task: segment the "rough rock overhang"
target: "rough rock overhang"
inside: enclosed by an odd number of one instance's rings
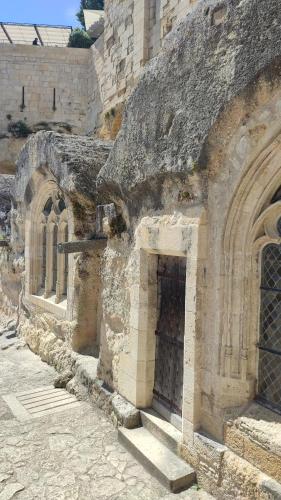
[[[10,210],[11,206],[11,201],[12,195],[14,188],[14,181],[15,179],[13,175],[0,175],[0,212],[7,212]]]
[[[32,186],[32,180],[33,174],[37,171],[43,174],[49,171],[55,179],[61,189],[71,197],[80,197],[95,203],[97,197],[96,180],[98,173],[107,160],[112,144],[113,143],[96,140],[86,137],[70,135],[64,135],[52,132],[40,132],[30,137],[24,146],[19,156],[15,181],[15,187],[14,198],[17,203],[24,202],[28,188],[30,192],[29,197],[33,197]]]
[[[138,206],[140,197],[149,194],[153,197],[164,178],[186,178],[188,174],[208,167],[208,138],[213,127],[221,113],[234,98],[245,93],[245,98],[250,100],[254,93],[254,86],[258,76],[262,75],[271,84],[280,77],[281,31],[281,15],[280,0],[202,0],[194,11],[185,18],[167,37],[162,52],[148,64],[139,83],[128,101],[123,121],[123,125],[107,162],[100,172],[98,178],[99,190],[106,192],[114,192],[130,205]]]

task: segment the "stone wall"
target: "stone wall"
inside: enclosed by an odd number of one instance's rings
[[[266,478],[259,470],[280,482],[280,469],[269,463],[268,457],[277,455],[280,464],[280,450],[269,436],[275,436],[275,425],[281,426],[273,414],[260,414],[255,410],[242,419],[246,404],[251,406],[256,393],[260,271],[260,250],[269,243],[281,244],[276,225],[281,213],[281,201],[272,201],[281,184],[280,158],[281,48],[279,28],[281,17],[276,0],[232,0],[225,6],[219,1],[210,0],[199,4],[195,15],[184,20],[166,39],[161,52],[145,70],[129,100],[121,130],[110,153],[110,145],[86,138],[42,133],[30,139],[21,154],[18,166],[15,215],[18,225],[13,243],[12,269],[16,270],[18,240],[22,239],[21,263],[25,252],[25,270],[21,301],[20,330],[34,350],[61,369],[72,363],[71,347],[78,351],[92,353],[91,349],[99,338],[99,378],[139,408],[150,406],[155,375],[156,255],[186,256],[185,338],[183,391],[182,455],[196,467],[200,484],[221,498],[273,498],[262,494]],[[33,223],[37,197],[45,193],[48,180],[56,183],[64,193],[73,216],[73,238],[84,239],[93,236],[97,205],[113,202],[126,224],[119,224],[119,233],[109,234],[106,246],[100,253],[82,252],[74,258],[66,315],[62,318],[41,306],[37,308],[28,293],[29,265],[38,253],[28,242],[28,232]],[[92,49],[93,63],[88,76],[92,94],[88,123],[98,121],[104,101],[112,107],[127,95],[129,87],[118,95],[118,80],[112,80],[112,100],[108,93],[107,80],[122,60],[121,36],[128,41],[130,18],[126,31],[121,18],[130,4],[122,1],[107,6],[108,17],[114,13],[116,39],[110,49],[110,21],[103,36]],[[140,18],[136,8],[144,3],[135,2],[132,17]],[[9,267],[9,260],[3,261],[1,274]],[[163,15],[173,11],[171,1]],[[139,56],[149,57],[142,46]],[[237,413],[225,424],[230,412]],[[174,5],[174,12],[185,4]]]
[[[89,66],[87,75],[88,81],[89,96],[88,97],[87,120],[87,127],[86,132],[94,133],[97,128],[101,126],[101,122],[103,110],[104,92],[103,76],[104,68],[104,38],[102,34],[90,50]]]
[[[193,7],[193,6],[197,4],[198,0],[150,0],[151,17],[150,18],[149,57],[150,58],[158,54],[166,35],[172,30],[176,23],[189,13]]]
[[[105,4],[104,56],[104,69],[99,75],[102,81],[101,87],[104,98],[104,112],[108,112],[119,103],[124,101],[132,91],[142,71],[143,66],[154,56],[158,54],[161,48],[163,40],[168,32],[175,26],[176,22],[188,14],[197,0],[119,0],[115,1],[107,0]]]
[[[9,244],[11,227],[11,215],[12,195],[14,188],[14,175],[0,175],[0,267],[1,271],[0,276],[0,308],[1,314],[16,318],[18,315],[19,297],[21,292],[21,274],[24,264],[24,258],[18,254],[16,250],[13,252]]]
[[[0,136],[0,174],[15,174],[15,166],[17,158],[21,149],[24,144],[26,139],[24,138],[6,137],[6,133],[2,139]]]
[[[1,110],[0,117],[0,134],[6,134],[9,123],[21,120],[32,126],[41,122],[64,122],[70,125],[75,133],[83,133],[86,128],[86,122],[89,92],[87,75],[90,64],[90,51],[82,49],[39,47],[19,45],[2,45],[0,49],[0,106]],[[54,88],[56,94],[54,103]],[[23,86],[24,88],[24,103],[23,100]]]
[[[103,135],[110,138],[115,137],[122,119],[122,106],[118,108],[127,98],[135,86],[145,64],[154,56],[158,54],[166,35],[178,21],[189,12],[196,0],[118,0],[113,2],[107,1],[105,7],[105,32],[95,43],[90,50],[80,49],[3,45],[0,50],[0,104],[1,108],[0,121],[0,139],[6,139],[9,122],[22,120],[32,127],[39,125],[36,129],[49,128],[60,131],[56,124],[64,123],[70,126],[73,133],[93,133],[104,124],[107,129]],[[11,146],[4,143],[5,154],[0,156],[0,162],[8,161],[4,156],[12,157],[12,165],[18,149],[13,144],[16,154],[10,152]]]

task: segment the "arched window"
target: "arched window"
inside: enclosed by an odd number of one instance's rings
[[[32,281],[34,284],[34,291],[36,295],[44,296],[47,299],[54,297],[54,302],[58,303],[65,299],[67,294],[68,266],[66,255],[58,254],[57,247],[58,243],[64,242],[68,241],[68,212],[63,198],[55,193],[48,198],[39,217],[40,225],[39,232],[34,226],[34,243],[37,248],[34,254],[39,256],[33,266],[33,274]]]
[[[276,410],[281,411],[281,245],[277,244],[269,244],[262,251],[261,299],[260,322],[259,361],[258,388],[258,399],[266,405]],[[277,226],[279,234],[281,234],[281,220],[279,219]]]

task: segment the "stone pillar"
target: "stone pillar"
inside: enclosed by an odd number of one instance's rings
[[[136,282],[130,287],[130,300],[131,304],[130,317],[130,344],[128,353],[123,352],[120,361],[121,368],[119,382],[120,392],[138,408],[143,408],[150,407],[152,403],[155,365],[155,345],[156,343],[155,334],[157,319],[157,256],[148,253],[143,250],[139,250],[136,255],[136,259],[138,262],[138,271],[136,274]]]
[[[53,280],[53,232],[54,224],[49,224],[47,227],[46,256],[46,272],[45,287],[44,298],[48,298],[50,295],[52,290]]]

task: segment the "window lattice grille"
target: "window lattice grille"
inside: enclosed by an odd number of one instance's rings
[[[259,347],[260,351],[259,362],[259,375],[258,398],[259,399],[274,409],[281,411],[281,245],[271,244],[263,249],[262,260],[261,302],[260,331],[260,342]]]

